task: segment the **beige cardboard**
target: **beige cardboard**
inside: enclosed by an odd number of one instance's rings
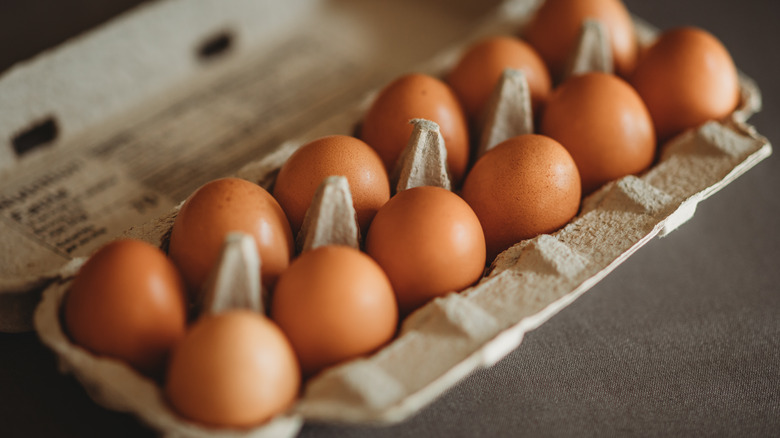
[[[260,278],[262,264],[254,238],[250,235],[239,232],[232,232],[227,235],[215,269],[207,280],[204,289],[200,312],[218,313],[233,309],[246,309],[265,314],[265,295]]]
[[[533,119],[530,88],[524,73],[520,70],[506,69],[496,86],[487,105],[485,121],[477,154],[478,158],[498,144],[514,136],[533,133]]]
[[[592,71],[608,73],[613,73],[613,64],[609,33],[605,25],[597,20],[585,20],[582,26],[576,47],[570,57],[564,74],[564,78],[574,75],[580,74]]]
[[[421,186],[434,186],[443,188],[450,191],[452,187],[447,162],[447,152],[444,140],[437,123],[423,119],[414,119],[409,122],[414,125],[412,133],[406,147],[400,156],[397,167],[397,175],[396,193],[405,190]]]
[[[334,245],[340,245],[349,246],[356,249],[360,249],[360,230],[347,178],[343,176],[331,176],[324,179],[316,191],[312,202],[305,215],[303,223],[297,239],[298,252],[308,251],[321,246]]]

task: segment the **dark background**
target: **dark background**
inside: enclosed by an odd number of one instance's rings
[[[490,369],[477,372],[408,421],[392,427],[367,428],[306,424],[301,436],[548,436],[631,435],[780,436],[780,235],[777,231],[780,214],[780,164],[774,155],[699,206],[695,217],[667,238],[653,240],[589,292],[537,330],[528,334],[521,347]],[[130,416],[107,411],[92,403],[72,377],[58,374],[53,356],[41,346],[34,334],[0,335],[0,436],[145,436],[153,434]],[[661,28],[692,24],[716,34],[731,52],[738,67],[758,82],[764,96],[764,109],[750,120],[769,141],[780,139],[780,110],[778,106],[780,2],[765,0],[718,1],[700,0],[625,0],[630,11]],[[0,1],[0,71],[86,30],[136,4],[139,0]]]

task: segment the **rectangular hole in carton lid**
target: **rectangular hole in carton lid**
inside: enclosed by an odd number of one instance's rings
[[[48,117],[13,137],[12,142],[14,150],[18,156],[22,156],[37,148],[51,144],[57,138],[58,132],[58,125],[56,121],[53,117]]]
[[[197,47],[197,54],[198,58],[203,61],[209,61],[219,57],[227,53],[231,47],[233,42],[233,37],[232,33],[226,30],[224,30],[208,38]]]

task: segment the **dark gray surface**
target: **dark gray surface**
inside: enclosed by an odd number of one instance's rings
[[[410,420],[392,427],[368,428],[306,424],[302,437],[359,436],[592,436],[615,435],[780,436],[780,234],[776,229],[780,221],[780,166],[776,154],[700,205],[694,218],[666,238],[653,240],[589,292],[537,330],[528,334],[521,347],[491,369],[479,371]],[[92,404],[72,378],[57,375],[53,359],[31,335],[0,335],[0,436],[69,436],[142,435],[150,433],[128,416],[109,412]],[[732,53],[739,68],[758,82],[764,97],[764,109],[750,120],[762,134],[777,142],[780,137],[779,89],[780,2],[769,0],[716,1],[698,0],[625,0],[631,12],[662,28],[689,24],[704,27],[719,37]],[[0,13],[0,26],[11,18]]]

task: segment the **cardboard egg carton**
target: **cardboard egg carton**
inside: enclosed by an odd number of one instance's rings
[[[632,175],[610,183],[584,200],[581,213],[560,231],[520,242],[497,256],[489,272],[475,287],[438,298],[410,315],[403,323],[398,337],[375,354],[330,368],[307,382],[303,396],[291,410],[256,428],[242,431],[210,429],[179,418],[167,404],[160,388],[122,362],[93,355],[71,342],[61,326],[60,310],[72,277],[85,259],[75,260],[62,269],[62,279],[46,290],[36,312],[35,324],[42,341],[57,353],[63,370],[74,374],[95,401],[110,409],[131,412],[166,436],[227,437],[294,436],[305,419],[358,423],[383,423],[400,421],[415,413],[477,368],[490,366],[519,346],[526,332],[533,330],[580,296],[654,236],[667,234],[691,217],[697,204],[772,152],[767,142],[745,125],[711,122],[672,141],[663,150],[659,163],[639,177]],[[354,231],[344,241],[353,243],[358,230],[343,176],[322,184],[317,197],[330,207],[321,211],[322,203],[314,203],[309,212],[310,224],[303,240],[310,241],[318,235],[328,243],[341,238],[343,228]],[[222,254],[222,265],[227,267],[226,284],[208,289],[230,291],[249,289],[241,284],[251,283],[260,288],[256,265],[243,263],[257,257],[241,255],[239,246]],[[164,246],[176,211],[159,220],[130,231],[130,235]],[[257,301],[226,304],[207,292],[207,307],[230,308],[235,306],[257,308]],[[429,153],[422,160],[429,169],[432,163],[444,164],[439,153]],[[410,172],[399,181],[399,187],[415,186]],[[420,158],[409,153],[407,163],[420,164]],[[429,172],[426,184],[439,178],[438,172]],[[259,172],[254,179],[261,180],[268,175]],[[344,217],[352,218],[342,227]],[[316,222],[326,223],[317,230]],[[254,281],[243,281],[254,274]],[[433,140],[429,145],[442,146]]]
[[[406,318],[396,339],[375,354],[328,369],[307,383],[302,397],[292,409],[264,425],[246,431],[212,430],[181,419],[170,410],[158,386],[118,361],[97,357],[72,344],[63,330],[58,314],[70,280],[85,259],[77,258],[43,276],[36,277],[33,286],[39,288],[52,280],[35,313],[35,326],[43,342],[57,353],[63,371],[72,372],[83,384],[92,398],[107,408],[131,412],[167,436],[293,436],[304,419],[367,423],[395,422],[409,417],[477,368],[493,365],[520,344],[525,333],[534,329],[581,295],[654,236],[668,234],[692,216],[698,203],[771,154],[770,143],[744,121],[760,107],[760,93],[750,79],[741,76],[742,104],[727,120],[708,123],[665,144],[655,166],[642,174],[611,182],[584,200],[580,214],[561,230],[519,243],[496,257],[487,275],[471,288],[436,299]],[[318,122],[302,136],[286,142],[236,171],[236,175],[270,188],[280,165],[303,143],[326,134],[351,134],[373,96],[369,94],[363,101]],[[536,1],[506,1],[468,36],[419,70],[437,75],[447,71],[468,42],[485,35],[515,32],[526,21]],[[523,103],[523,80],[510,73],[496,92],[493,115],[487,115],[484,149],[528,126],[505,122],[528,119],[528,113],[505,104],[513,99]],[[573,71],[582,71],[582,64],[607,68],[610,61],[603,58],[603,38],[596,23],[583,31],[582,43],[572,63]],[[153,220],[131,228],[125,234],[164,247],[177,211],[177,207]],[[5,302],[38,301],[34,288],[7,288],[0,295]],[[640,40],[646,43],[652,39],[653,29],[637,19]],[[183,8],[182,3],[170,1],[144,11],[152,16],[166,8]],[[409,166],[397,169],[407,183],[419,170]],[[347,199],[337,189],[325,199]],[[441,153],[425,155],[442,163]],[[225,68],[244,69],[244,63]],[[318,230],[317,221],[312,219],[311,229]]]

